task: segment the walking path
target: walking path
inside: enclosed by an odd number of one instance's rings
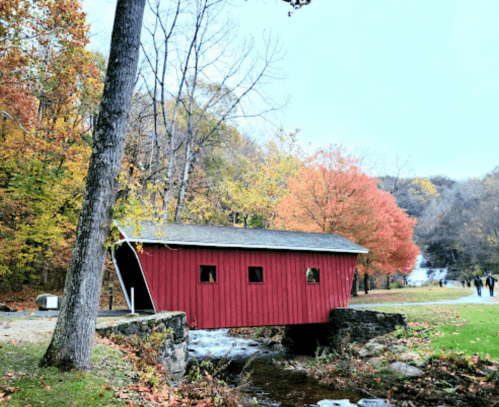
[[[387,307],[405,306],[426,305],[433,305],[456,304],[476,304],[499,305],[499,303],[496,299],[499,294],[496,290],[493,297],[490,296],[488,287],[482,290],[482,296],[478,296],[476,289],[472,295],[453,300],[445,300],[430,302],[406,303],[392,303],[370,304],[355,304],[349,305],[349,308],[355,309],[356,308]]]

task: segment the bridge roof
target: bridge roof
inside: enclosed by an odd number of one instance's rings
[[[124,241],[143,243],[199,246],[254,249],[286,250],[324,252],[353,253],[368,253],[367,249],[335,234],[296,232],[265,229],[256,229],[169,223],[160,224],[152,222],[142,222],[139,227],[118,225],[120,231],[124,237]]]

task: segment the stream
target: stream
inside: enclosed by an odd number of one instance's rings
[[[219,360],[226,356],[231,362],[229,369],[229,384],[236,385],[241,372],[249,358],[255,358],[248,369],[251,373],[251,384],[244,388],[244,392],[249,399],[256,399],[261,406],[285,407],[314,406],[319,401],[325,399],[349,399],[354,403],[360,399],[360,394],[349,392],[333,391],[317,384],[313,379],[309,379],[304,372],[284,368],[281,363],[290,359],[284,352],[274,350],[255,340],[228,336],[228,329],[218,329],[214,330],[190,330],[189,335],[189,360],[195,359],[201,361],[208,357],[214,360]]]

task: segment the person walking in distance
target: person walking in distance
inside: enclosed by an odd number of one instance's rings
[[[481,296],[481,291],[483,284],[482,280],[481,279],[477,274],[474,279],[474,284],[477,290],[478,297],[479,296]]]
[[[491,275],[493,274],[489,272],[489,273],[486,279],[486,286],[489,287],[490,294],[491,298],[494,294],[494,286],[496,281],[498,281]]]

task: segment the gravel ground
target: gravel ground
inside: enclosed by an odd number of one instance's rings
[[[13,341],[26,342],[41,342],[50,340],[55,327],[59,311],[30,311],[28,312],[20,312],[12,313],[0,312],[0,343]],[[99,317],[113,317],[117,318],[122,317],[130,313],[128,310],[99,310]]]
[[[9,319],[0,320],[0,342],[48,342],[50,339],[56,324],[57,318],[38,318],[34,319],[25,319],[7,320]]]

